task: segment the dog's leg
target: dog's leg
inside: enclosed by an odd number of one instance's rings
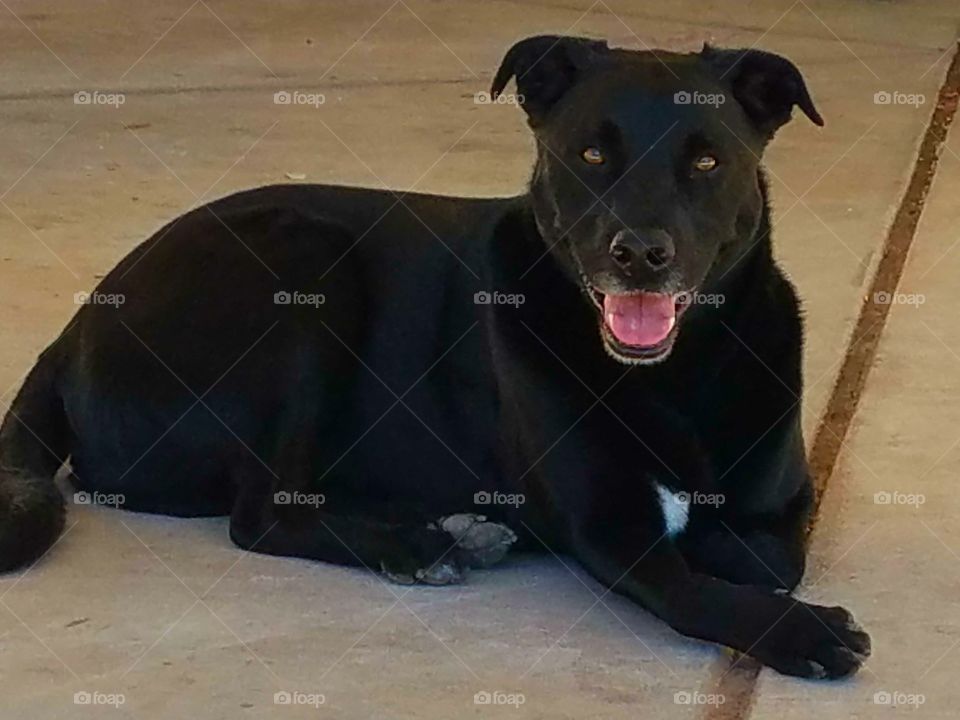
[[[693,531],[680,539],[680,547],[691,566],[696,570],[739,584],[757,585],[771,588],[793,590],[801,580],[805,565],[806,537],[814,496],[800,423],[798,408],[737,461],[734,472],[723,473],[728,486],[744,497],[732,497],[717,508],[704,507],[693,523]],[[745,497],[763,506],[763,511],[743,505]]]
[[[468,567],[486,567],[502,558],[516,537],[507,527],[474,515],[453,515],[430,522],[415,512],[393,512],[390,520],[376,518],[335,496],[330,498],[310,490],[299,491],[280,489],[281,483],[260,468],[247,468],[241,478],[230,520],[230,538],[241,548],[261,553],[306,558],[382,571],[390,580],[403,584],[447,585],[462,582]]]
[[[780,512],[749,516],[738,516],[712,522],[714,530],[692,533],[680,539],[680,548],[693,569],[738,584],[755,585],[778,589],[792,590],[800,583],[805,567],[805,546],[806,532],[813,500],[812,486],[806,482],[799,492]]]
[[[785,674],[813,678],[836,678],[853,674],[870,653],[870,640],[844,608],[812,605],[766,588],[733,584],[724,580],[691,570],[673,541],[647,518],[641,519],[614,512],[608,507],[573,528],[572,547],[579,560],[602,583],[638,602],[685,635],[721,644],[740,651]]]
[[[445,585],[463,581],[465,564],[460,556],[456,539],[444,530],[411,521],[405,524],[380,521],[359,513],[335,511],[319,493],[279,490],[261,481],[256,485],[246,484],[238,493],[230,519],[230,537],[238,546],[251,551],[274,555],[307,558],[384,572],[389,579],[406,584],[417,582],[434,585]]]

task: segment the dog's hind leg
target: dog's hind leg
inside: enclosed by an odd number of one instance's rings
[[[383,573],[392,581],[404,584],[420,583],[434,585],[447,585],[462,581],[474,558],[469,548],[463,548],[462,538],[439,524],[413,519],[395,522],[378,519],[335,499],[317,493],[284,490],[277,478],[264,477],[267,470],[250,468],[238,490],[230,520],[230,537],[240,547],[250,551],[274,555],[306,558],[351,566],[360,566]]]
[[[490,567],[503,559],[511,547],[517,540],[517,535],[504,524],[488,521],[486,516],[469,513],[449,515],[437,521],[436,525],[451,535],[456,541],[462,556],[471,567]]]

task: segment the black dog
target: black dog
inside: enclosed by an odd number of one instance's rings
[[[62,530],[65,506],[53,476],[69,460],[75,487],[95,503],[109,496],[129,510],[190,516],[229,514],[231,539],[247,550],[376,568],[398,581],[443,584],[461,579],[465,567],[497,561],[511,543],[572,553],[597,579],[644,606],[682,633],[735,648],[786,674],[838,678],[855,672],[869,652],[869,640],[843,608],[808,605],[786,595],[802,577],[804,534],[812,497],[800,426],[802,326],[795,292],[772,260],[765,186],[758,156],[795,106],[822,125],[798,70],[784,58],[763,52],[714,50],[685,55],[617,50],[584,38],[534,37],[512,46],[492,83],[495,96],[513,76],[537,141],[538,157],[528,194],[508,199],[468,199],[308,185],[268,187],[233,195],[183,215],[138,247],[111,272],[29,374],[0,431],[0,566],[10,569],[40,558]]]

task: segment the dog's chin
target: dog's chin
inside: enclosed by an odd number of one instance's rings
[[[673,318],[665,323],[669,325],[669,330],[654,342],[626,342],[616,334],[607,319],[605,311],[605,294],[588,283],[584,283],[584,289],[598,311],[598,326],[603,348],[610,357],[620,363],[630,365],[652,365],[664,362],[670,356],[679,333],[681,317],[689,307],[691,293],[659,293],[639,291],[618,296],[623,298],[657,297],[660,304],[666,302],[665,295],[673,302]]]
[[[663,362],[668,358],[672,351],[677,334],[677,327],[673,328],[665,339],[653,346],[641,346],[624,344],[615,338],[606,323],[601,320],[600,324],[600,333],[604,350],[613,359],[623,364],[634,365],[653,365]]]

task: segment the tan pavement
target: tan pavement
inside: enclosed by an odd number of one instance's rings
[[[0,4],[0,37],[6,61],[0,87],[0,393],[4,409],[33,360],[75,311],[74,293],[87,289],[154,228],[197,203],[246,187],[294,179],[472,195],[509,194],[523,188],[532,160],[532,145],[519,110],[475,104],[507,46],[523,35],[547,32],[590,34],[629,47],[754,46],[784,53],[801,67],[828,126],[818,130],[801,118],[783,130],[767,156],[774,197],[777,252],[805,299],[808,328],[805,427],[812,438],[943,77],[960,17],[956,2],[649,2],[643,1],[335,2],[3,0]],[[69,532],[45,561],[25,575],[0,579],[0,717],[8,718],[230,717],[442,718],[495,715],[541,718],[699,717],[705,708],[675,703],[675,693],[703,690],[721,651],[679,637],[619,597],[610,597],[567,560],[522,558],[450,590],[387,587],[371,574],[313,563],[245,555],[229,544],[223,520],[188,521],[72,507]],[[855,682],[820,686],[762,675],[754,717],[815,712],[822,718],[879,717],[873,692],[926,693],[925,713],[947,712],[960,641],[957,612],[948,604],[960,585],[960,541],[950,524],[951,389],[960,367],[960,338],[952,327],[950,268],[960,249],[935,262],[958,237],[950,199],[960,185],[960,158],[947,157],[901,289],[927,295],[922,307],[896,306],[848,450],[826,500],[809,573],[810,597],[849,604],[874,631],[878,656]],[[925,493],[921,508],[873,505],[873,492]],[[474,694],[485,691],[523,696],[520,708],[475,705]],[[323,105],[276,105],[275,92],[324,93]],[[75,705],[76,692],[123,695],[121,707]],[[76,104],[76,92],[123,93],[122,105]],[[876,92],[925,96],[920,104],[876,104]],[[276,706],[276,692],[300,692],[301,705]]]

